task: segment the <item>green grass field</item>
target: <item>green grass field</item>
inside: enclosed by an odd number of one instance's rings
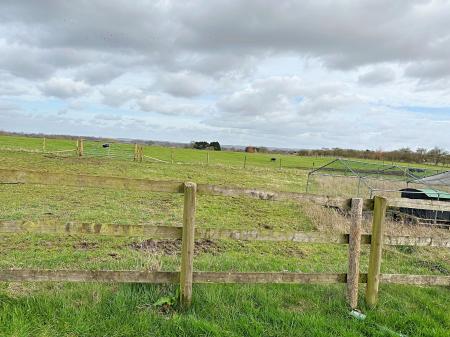
[[[159,298],[176,294],[176,286],[127,284],[0,283],[0,336],[260,336],[396,336],[393,331],[408,336],[450,336],[449,289],[444,287],[430,287],[381,285],[379,305],[372,309],[365,306],[362,287],[360,295],[360,308],[368,317],[362,322],[349,316],[344,285],[194,285],[193,306],[185,311],[177,307],[163,310],[153,305]],[[206,152],[191,150],[175,149],[175,157],[186,164],[136,163],[128,158],[68,157],[52,156],[22,151],[0,150],[0,168],[18,168],[56,172],[108,175],[165,180],[194,181],[214,184],[252,187],[283,191],[304,192],[307,171],[293,168],[319,159],[292,156],[292,168],[280,169],[265,160],[272,155],[255,154],[255,165],[244,168],[239,164],[243,153],[210,153],[210,165],[191,165],[200,162]],[[0,220],[46,220],[64,223],[69,221],[124,224],[145,223],[156,225],[180,225],[182,220],[182,195],[125,191],[108,189],[0,184]],[[152,249],[140,248],[147,238],[100,237],[85,235],[4,235],[0,236],[0,269],[13,268],[144,270],[176,271],[180,263],[179,242],[161,241]],[[194,269],[200,271],[347,272],[347,247],[343,245],[319,245],[219,240],[197,242],[198,249],[194,261]],[[239,198],[198,196],[197,227],[261,229],[268,228],[304,231],[340,229],[321,227],[310,205]],[[450,271],[450,249],[407,247],[385,247],[381,272],[448,275]],[[42,140],[13,137],[0,137],[0,148],[40,149]],[[64,150],[73,147],[73,141],[47,140],[47,149]],[[146,154],[165,160],[170,158],[170,149],[147,147]],[[362,272],[367,271],[368,247],[362,250]],[[437,231],[438,235],[449,235],[444,231]],[[330,212],[330,218],[340,216]]]
[[[152,161],[152,158],[170,163],[190,164],[207,165],[209,159],[209,165],[216,165],[232,167],[244,167],[244,161],[246,167],[257,167],[274,169],[285,168],[295,168],[308,169],[317,168],[330,162],[336,158],[330,157],[301,156],[282,154],[254,153],[250,153],[226,151],[209,151],[180,148],[173,148],[158,146],[144,146],[144,153],[147,161]],[[106,157],[110,159],[129,160],[133,160],[134,146],[135,145],[115,142],[110,142],[110,149],[101,148],[104,141],[84,141],[84,155],[87,157]],[[39,152],[43,152],[43,138],[31,137],[8,136],[0,135],[0,149],[18,150]],[[45,150],[50,153],[56,151],[75,150],[75,140],[46,138],[45,145]],[[429,172],[442,170],[442,167],[424,164],[413,164],[393,162],[386,162],[371,160],[357,160],[375,165],[382,164],[393,164],[408,167],[417,167],[431,170]],[[361,169],[368,168],[359,163],[350,163],[352,169]],[[60,155],[75,156],[75,152],[70,152]],[[273,158],[277,159],[274,161],[270,160]]]

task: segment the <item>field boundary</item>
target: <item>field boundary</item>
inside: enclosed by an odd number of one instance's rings
[[[7,282],[95,282],[118,283],[141,283],[164,284],[175,284],[179,283],[180,272],[174,271],[146,271],[124,270],[57,270],[35,269],[1,269],[0,274],[0,281]],[[307,273],[285,272],[193,272],[193,283],[198,284],[319,284],[335,284],[347,282],[347,273]],[[450,286],[450,276],[432,275],[386,274],[380,274],[381,281],[387,284],[431,285],[438,286]],[[359,283],[363,284],[367,283],[367,273],[359,273]]]
[[[182,238],[182,226],[157,226],[145,224],[107,224],[52,221],[20,221],[16,220],[0,221],[0,233],[26,233],[49,234],[79,234],[109,236],[139,237],[143,236],[163,240],[174,240]],[[295,231],[259,230],[249,229],[201,228],[197,227],[195,231],[195,239],[218,240],[228,239],[232,240],[311,243],[349,244],[350,233],[333,233],[314,231],[307,232]],[[450,238],[434,236],[383,235],[383,245],[395,246],[445,247],[450,248]],[[371,233],[362,233],[360,238],[361,244],[371,244]]]
[[[383,244],[400,245],[406,244],[425,245],[436,245],[439,238],[395,237],[384,235],[384,221],[388,203],[397,207],[415,207],[419,204],[450,210],[450,204],[442,202],[421,202],[395,199],[391,200],[377,196],[372,199],[355,198],[351,199],[331,198],[293,193],[260,191],[260,190],[225,187],[202,184],[198,185],[192,182],[185,183],[116,177],[104,177],[84,175],[71,175],[34,171],[0,169],[0,183],[9,184],[20,184],[24,183],[48,185],[132,189],[147,191],[177,193],[184,193],[183,227],[170,227],[166,226],[159,228],[138,227],[149,232],[143,235],[155,234],[175,236],[182,239],[180,272],[150,272],[74,271],[0,270],[0,280],[55,281],[69,281],[138,282],[157,283],[161,280],[169,282],[177,281],[180,285],[180,297],[182,305],[188,307],[192,302],[192,283],[262,283],[347,283],[347,297],[350,307],[357,307],[359,283],[365,280],[367,284],[365,298],[368,305],[373,306],[378,302],[379,282],[392,283],[430,285],[450,285],[450,277],[437,275],[421,275],[381,274]],[[348,274],[312,273],[278,273],[194,272],[193,266],[195,238],[196,234],[212,238],[223,237],[240,240],[245,239],[254,240],[269,239],[316,243],[348,243]],[[195,220],[197,192],[204,194],[230,196],[242,195],[265,200],[309,200],[325,206],[347,208],[351,209],[351,226],[349,234],[337,235],[331,238],[322,233],[283,233],[271,231],[266,233],[255,231],[218,230],[195,228]],[[18,225],[14,223],[2,224],[2,230],[23,231],[60,230],[57,225],[47,226],[24,222]],[[367,277],[360,275],[360,245],[370,241],[369,267]],[[361,232],[362,213],[364,208],[373,210],[372,232],[369,237]],[[65,226],[64,231],[84,231],[101,234],[103,225],[84,226]],[[117,227],[106,226],[105,232],[128,234],[129,228],[112,225]],[[448,247],[448,242],[441,242],[440,247]]]
[[[156,192],[183,193],[184,189],[184,183],[176,181],[154,180],[138,178],[132,178],[113,176],[79,175],[62,173],[53,173],[41,171],[10,169],[0,168],[0,184],[31,184],[78,187],[106,188]],[[197,194],[221,196],[246,197],[263,200],[284,201],[310,201],[326,207],[333,207],[348,210],[351,208],[351,199],[308,194],[304,193],[273,191],[245,188],[204,184],[199,183],[197,186]],[[450,210],[450,203],[442,201],[409,199],[401,198],[389,198],[389,207],[394,208],[417,208],[441,211]],[[374,210],[373,199],[363,199],[363,210]]]

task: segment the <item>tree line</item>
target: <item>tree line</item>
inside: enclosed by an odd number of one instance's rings
[[[333,149],[326,148],[315,150],[301,150],[297,151],[297,154],[303,156],[328,156],[349,158],[368,159],[414,163],[430,163],[436,165],[450,165],[450,153],[439,147],[435,147],[431,149],[421,148],[414,150],[407,148],[403,148],[391,151],[373,150],[357,150],[351,149],[331,148]]]

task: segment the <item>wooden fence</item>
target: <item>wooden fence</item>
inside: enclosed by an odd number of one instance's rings
[[[101,282],[179,283],[182,304],[188,306],[192,299],[192,283],[199,283],[346,283],[348,302],[352,308],[357,306],[358,290],[359,284],[366,283],[366,302],[370,305],[377,304],[379,283],[384,283],[450,286],[450,276],[428,275],[380,274],[383,245],[400,245],[441,247],[450,248],[450,240],[437,237],[392,236],[384,234],[384,220],[387,207],[423,208],[437,210],[450,210],[450,205],[444,202],[411,200],[397,198],[388,200],[381,197],[370,199],[348,199],[309,195],[300,193],[275,192],[201,184],[126,178],[67,174],[19,170],[0,169],[0,184],[32,184],[123,189],[159,192],[184,193],[183,227],[129,225],[60,223],[49,221],[0,221],[0,233],[78,233],[98,235],[145,236],[160,239],[182,239],[182,255],[180,272],[116,271],[105,270],[97,271],[71,270],[36,270],[22,269],[0,270],[0,281],[46,281]],[[195,238],[276,241],[288,241],[310,243],[348,244],[349,248],[348,273],[238,272],[193,272],[194,242]],[[241,230],[202,228],[195,228],[195,211],[197,194],[232,196],[240,196],[268,200],[290,200],[297,201],[308,200],[325,206],[351,210],[351,228],[349,234],[333,234],[318,232],[294,232],[263,230]],[[361,244],[370,244],[369,267],[367,274],[359,272],[360,248]],[[373,210],[372,234],[361,234],[362,210]]]

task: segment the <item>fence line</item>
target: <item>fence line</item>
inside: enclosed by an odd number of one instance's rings
[[[11,220],[9,221],[0,221],[0,233],[29,233],[52,234],[80,234],[110,236],[120,236],[137,237],[144,236],[156,239],[182,239],[182,226],[158,226],[143,224],[108,224],[68,222],[45,220],[35,221]],[[291,242],[304,243],[312,243],[349,244],[350,233],[331,233],[314,231],[310,232],[242,229],[204,228],[195,228],[195,239],[221,240],[226,239],[248,241]],[[384,235],[382,244],[390,246],[410,246],[433,247],[450,248],[450,238],[434,236],[426,236]],[[360,243],[366,245],[371,244],[371,234],[363,233],[360,236]]]
[[[183,183],[175,181],[158,181],[140,178],[131,178],[111,176],[78,175],[62,173],[52,173],[39,171],[10,169],[0,169],[0,183],[7,184],[34,184],[81,187],[95,187],[157,192],[183,193]],[[226,186],[221,186],[205,184],[197,184],[197,192],[200,194],[223,196],[232,196],[236,197],[241,196],[264,200],[285,201],[310,201],[325,206],[349,210],[351,206],[351,199],[314,195],[304,193],[272,191]],[[389,198],[389,207],[396,208],[418,208],[441,211],[450,210],[450,205],[448,202],[431,200],[422,200],[399,198]],[[363,199],[363,210],[373,210],[373,199]]]
[[[93,282],[120,283],[142,283],[165,284],[179,284],[179,271],[157,271],[113,270],[56,270],[34,269],[0,269],[0,281],[5,282]],[[347,273],[306,273],[284,272],[197,272],[193,271],[193,284],[205,284],[209,283],[218,284],[234,283],[243,284],[334,284],[347,283]],[[450,276],[430,275],[388,274],[380,274],[380,279],[383,283],[392,284],[431,285],[438,286],[450,286]],[[367,284],[367,273],[359,273],[359,284]]]
[[[450,276],[381,274],[382,250],[386,239],[389,244],[435,244],[440,241],[436,238],[400,237],[385,236],[383,226],[388,200],[377,196],[372,200],[352,199],[335,199],[291,193],[263,191],[206,185],[197,185],[193,183],[184,183],[115,177],[102,177],[83,175],[52,174],[44,172],[0,169],[0,182],[9,184],[24,183],[94,187],[108,187],[160,192],[184,193],[183,227],[181,231],[182,243],[181,272],[92,271],[51,271],[29,270],[0,270],[0,280],[57,281],[70,281],[79,282],[90,281],[113,282],[125,282],[172,283],[176,282],[180,284],[180,298],[183,306],[188,306],[192,301],[192,283],[347,283],[348,300],[353,308],[357,303],[359,282],[367,281],[366,294],[366,302],[373,307],[378,301],[379,282],[409,284],[450,285]],[[195,210],[197,189],[204,194],[223,195],[243,195],[266,200],[309,200],[328,206],[348,208],[352,204],[352,222],[358,227],[364,205],[374,212],[371,236],[360,235],[357,230],[336,239],[327,238],[327,242],[340,243],[349,243],[349,276],[344,273],[277,273],[193,272],[194,239],[196,233],[202,233],[202,229],[195,229]],[[219,237],[223,235],[233,239],[247,238],[252,240],[274,238],[279,241],[283,240],[313,243],[324,239],[323,234],[287,233],[270,231],[263,234],[257,231],[234,231],[206,229],[203,233],[211,237]],[[126,228],[124,226],[112,227],[95,225],[88,227],[82,226],[64,226],[64,232],[72,230],[91,231],[95,233],[111,233],[129,234],[130,230],[143,229],[147,226]],[[358,244],[370,242],[369,269],[366,276],[360,274],[358,269],[360,256]],[[180,228],[163,227],[164,229],[150,229],[155,234],[180,236]],[[10,231],[27,229],[23,223],[17,227],[13,222],[0,227]],[[400,204],[404,207],[410,207],[408,202],[403,204],[397,199],[396,208]],[[38,231],[46,227],[39,225],[33,228]],[[58,231],[56,226],[50,227]],[[448,242],[443,245],[447,247]]]

